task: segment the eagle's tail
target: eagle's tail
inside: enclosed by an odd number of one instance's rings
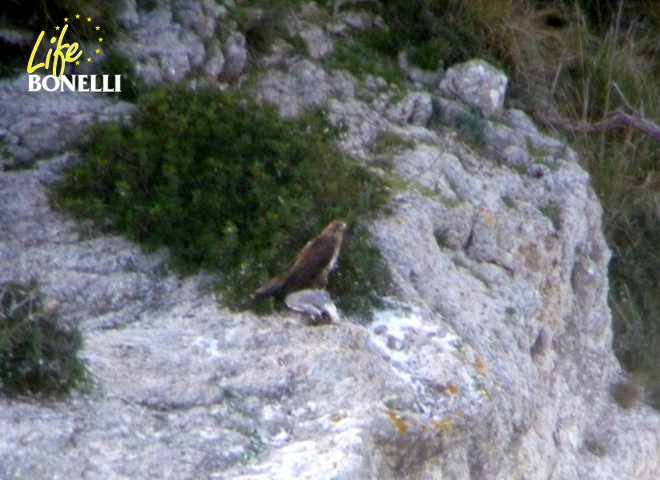
[[[285,283],[282,279],[278,277],[270,281],[266,284],[258,289],[253,293],[251,297],[253,300],[257,300],[263,298],[279,293],[283,288]]]

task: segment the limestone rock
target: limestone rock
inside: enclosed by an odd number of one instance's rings
[[[225,60],[225,64],[220,79],[224,81],[229,81],[237,79],[242,73],[245,68],[247,60],[247,52],[245,42],[245,37],[240,33],[237,32],[230,35],[223,45],[223,49]]]
[[[385,30],[387,27],[382,17],[373,13],[367,9],[362,9],[359,7],[374,7],[379,8],[379,1],[371,0],[335,0],[333,7],[333,13],[335,18],[339,19],[343,23],[333,25],[333,30],[338,34],[345,33],[345,27],[358,32],[375,29],[381,30]]]
[[[387,113],[388,119],[393,122],[401,124],[411,123],[418,125],[427,125],[433,114],[433,103],[430,95],[425,92],[415,92],[410,94],[398,104],[390,108]]]
[[[214,45],[214,36],[218,27],[218,21],[226,15],[226,8],[209,0],[198,2],[186,0],[164,0],[149,9],[138,7],[133,0],[125,0],[126,6],[120,15],[120,23],[130,30],[130,34],[119,35],[114,44],[115,48],[125,54],[134,64],[136,74],[148,87],[154,87],[166,81],[179,81],[189,75],[193,70],[201,67],[211,77],[221,64]]]
[[[0,102],[3,106],[0,110],[0,169],[23,167],[30,166],[39,158],[64,150],[74,141],[84,135],[86,128],[93,124],[106,122],[126,117],[132,112],[132,106],[126,103],[114,101],[108,94],[80,94],[73,92],[28,92],[28,84],[26,76],[19,76],[13,82],[0,82]]]
[[[457,98],[466,104],[477,109],[487,118],[499,115],[502,111],[508,80],[506,76],[483,60],[475,59],[449,68],[439,86],[443,94]]]
[[[300,36],[304,43],[311,58],[315,60],[321,60],[326,58],[333,53],[333,46],[332,42],[321,27],[313,25],[302,29],[300,32]]]
[[[335,86],[331,84],[331,79],[325,71],[316,64],[306,59],[288,62],[286,72],[279,70],[269,70],[261,79],[260,93],[264,99],[278,105],[283,116],[292,117],[297,115],[308,106],[320,106],[335,92]]]
[[[119,0],[117,10],[117,14],[116,19],[119,25],[127,29],[131,29],[138,26],[140,22],[140,18],[138,12],[136,0]]]
[[[33,35],[30,31],[6,26],[0,25],[0,41],[7,45],[25,48],[31,48],[33,45]]]
[[[173,7],[173,19],[185,28],[193,31],[198,36],[203,39],[208,39],[212,37],[216,30],[215,18],[206,14],[203,2],[189,0],[175,0]],[[209,1],[204,3],[208,5]]]
[[[352,30],[358,32],[372,30],[385,30],[386,26],[384,20],[379,16],[366,11],[346,11],[339,14],[339,19]]]
[[[220,41],[216,39],[212,39],[207,45],[206,52],[207,56],[205,60],[202,68],[206,76],[211,79],[217,79],[224,69],[225,61],[221,46]]]
[[[414,66],[409,63],[406,51],[402,50],[397,57],[399,68],[405,72],[409,80],[418,86],[433,87],[437,86],[444,77],[444,70],[441,65],[434,71],[427,71]]]
[[[217,21],[223,20],[227,14],[227,8],[223,5],[214,0],[202,0],[202,10],[203,14]]]

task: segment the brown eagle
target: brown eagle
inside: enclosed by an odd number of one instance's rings
[[[285,271],[254,292],[251,299],[258,299],[278,294],[283,291],[294,291],[309,287],[322,288],[326,287],[329,272],[335,268],[346,226],[342,221],[333,221],[316,237],[309,241],[305,245]]]

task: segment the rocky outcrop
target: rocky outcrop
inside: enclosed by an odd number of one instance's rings
[[[99,95],[81,95],[68,91],[51,93],[42,90],[28,94],[28,83],[26,75],[12,81],[0,83],[0,97],[2,101],[0,112],[0,170],[5,169],[31,166],[38,159],[63,151],[73,143],[83,137],[88,127],[92,125],[128,117],[132,109],[130,104],[114,101]]]
[[[508,80],[506,76],[483,60],[477,59],[449,68],[446,75],[439,85],[441,92],[448,97],[457,97],[465,104],[476,109],[486,118],[499,115],[503,109],[505,94],[507,88]]]
[[[390,411],[381,407],[381,415],[393,415],[389,437],[399,442],[406,438],[419,449],[396,458],[398,448],[379,438],[377,428],[362,433],[387,453],[393,473],[405,471],[413,478],[441,477],[456,478],[652,478],[658,468],[657,415],[639,405],[634,412],[622,410],[612,399],[611,389],[624,375],[612,353],[610,317],[607,305],[607,265],[610,254],[601,232],[601,208],[573,151],[562,143],[541,134],[523,112],[502,110],[502,96],[491,93],[507,83],[501,73],[477,63],[478,82],[472,75],[449,75],[455,98],[467,98],[466,105],[436,94],[434,104],[443,122],[460,127],[477,107],[488,115],[500,112],[498,120],[479,119],[483,151],[463,142],[454,129],[422,130],[409,115],[387,116],[395,125],[377,118],[378,100],[371,105],[340,97],[339,101],[328,100],[328,116],[349,129],[342,146],[354,156],[368,156],[374,130],[389,128],[416,143],[414,148],[393,155],[393,173],[420,187],[394,196],[391,215],[374,221],[371,230],[396,278],[398,307],[382,315],[371,327],[372,342],[413,394],[413,402]],[[263,95],[285,109],[298,102],[322,100],[311,96],[295,99],[295,89],[274,88],[271,74],[264,76]],[[323,79],[315,93],[336,91],[341,83],[335,75],[323,75],[310,65],[308,78]],[[291,61],[288,78],[304,78],[301,64]],[[453,71],[475,70],[473,61]]]
[[[78,323],[85,334],[84,356],[96,383],[91,390],[59,403],[44,404],[23,399],[0,399],[0,478],[174,478],[277,479],[302,478],[365,479],[423,478],[630,479],[655,479],[660,468],[660,416],[641,402],[623,410],[612,398],[611,387],[625,377],[611,350],[610,316],[606,301],[609,252],[602,235],[601,208],[575,153],[562,143],[541,134],[523,112],[501,109],[501,98],[473,91],[466,76],[450,75],[452,94],[436,89],[412,91],[402,100],[374,77],[363,84],[344,71],[327,71],[315,60],[283,56],[276,67],[255,78],[261,98],[275,103],[289,117],[310,106],[322,107],[332,123],[345,129],[337,147],[363,162],[380,166],[373,149],[380,131],[401,137],[405,146],[389,152],[389,175],[403,179],[401,189],[392,193],[388,214],[372,219],[369,230],[392,271],[395,289],[367,327],[363,319],[344,318],[324,326],[310,327],[303,316],[292,312],[266,317],[247,312],[231,312],[205,288],[207,277],[181,280],[168,271],[165,251],[147,255],[124,239],[92,231],[51,210],[45,193],[63,165],[76,159],[75,154],[32,151],[29,127],[13,153],[42,161],[29,170],[3,172],[0,180],[0,281],[39,278],[46,297],[59,302],[61,314]],[[48,99],[28,111],[14,108],[17,124],[56,110]],[[0,95],[3,106],[22,102],[20,94],[3,84]],[[181,15],[175,20],[198,34],[201,26]],[[111,102],[100,111],[123,110],[123,104]],[[500,73],[480,85],[502,85]],[[461,133],[467,121],[479,140]],[[76,122],[72,117],[61,116],[60,129]],[[476,117],[474,107],[490,115]]]
[[[195,1],[185,0],[167,0],[155,2],[152,9],[140,9],[134,0],[125,0],[118,18],[119,24],[131,34],[121,36],[113,43],[113,47],[127,56],[132,61],[138,79],[148,86],[154,86],[166,81],[180,81],[198,69],[202,71],[209,80],[229,81],[238,77],[245,67],[247,52],[243,35],[237,32],[227,32],[228,28],[221,29],[221,22],[227,14],[228,8],[212,0]]]

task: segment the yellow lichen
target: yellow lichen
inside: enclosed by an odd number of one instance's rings
[[[430,424],[432,428],[434,428],[436,431],[449,432],[452,430],[453,426],[450,420],[446,419],[440,420],[442,421],[431,420]]]
[[[343,416],[337,412],[330,417],[330,421],[335,424],[339,422],[343,419]]]
[[[403,434],[407,432],[407,427],[404,422],[402,418],[395,412],[391,410],[389,410],[385,413],[391,418],[395,425],[399,433]]]
[[[476,357],[474,363],[475,369],[477,370],[477,374],[480,376],[485,376],[485,364],[481,358],[480,357]]]
[[[491,212],[486,209],[482,207],[482,208],[477,209],[477,211],[482,221],[485,225],[489,227],[493,227],[495,223],[495,219]]]
[[[459,393],[459,388],[452,384],[449,384],[445,389],[445,391],[453,395],[455,395]]]

